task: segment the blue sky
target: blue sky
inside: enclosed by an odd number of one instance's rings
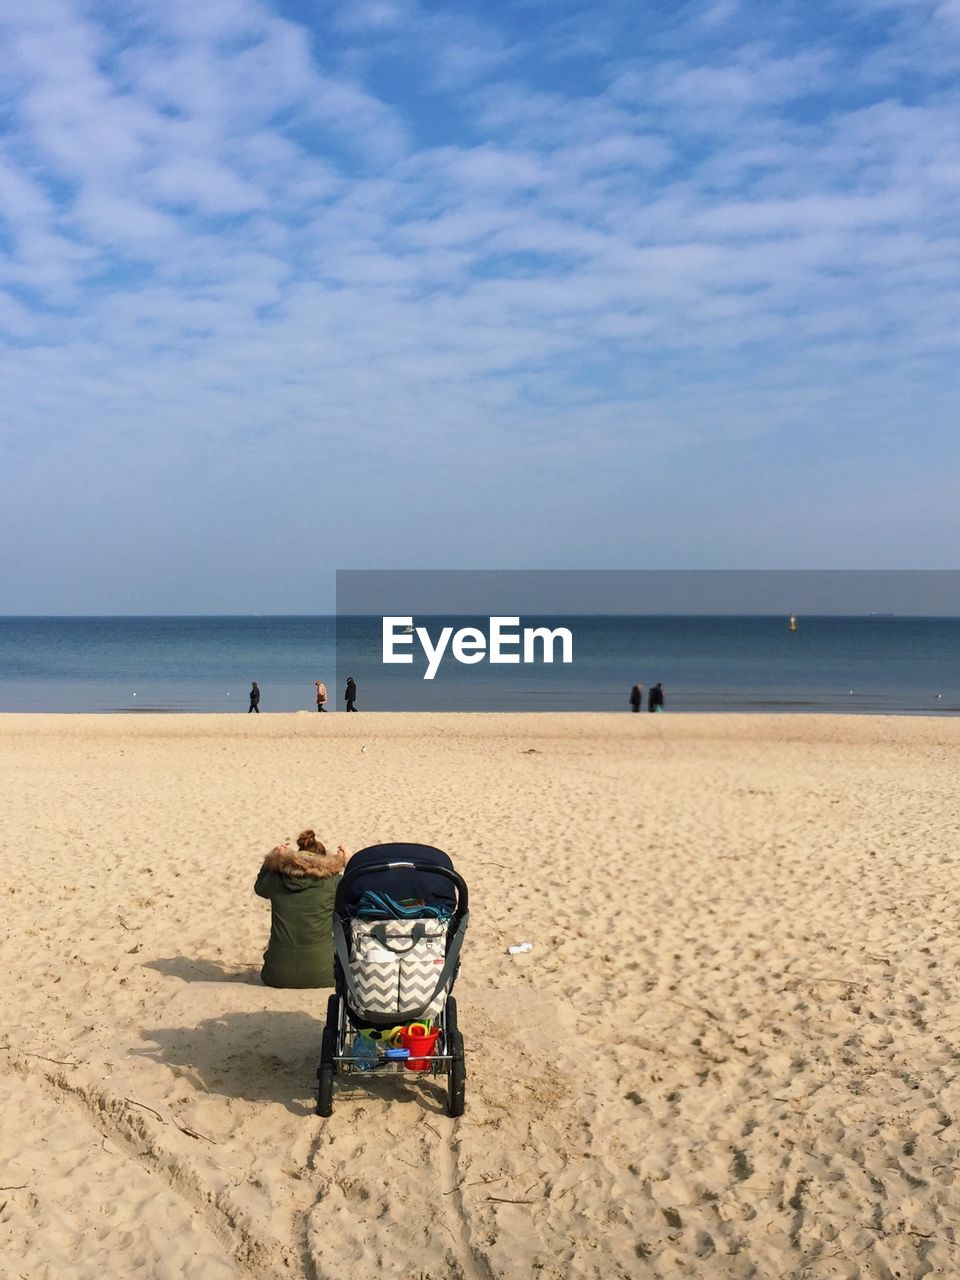
[[[11,0],[0,10],[0,570],[4,612],[307,612],[331,607],[336,567],[955,567],[959,532],[956,489],[960,290],[960,0],[838,0],[834,3],[576,3],[570,0],[444,5],[403,0],[103,2]]]

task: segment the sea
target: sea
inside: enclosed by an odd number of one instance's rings
[[[315,680],[324,680],[330,692],[329,711],[342,711],[346,675],[356,678],[358,711],[397,710],[628,711],[629,691],[636,682],[648,687],[663,684],[666,712],[747,712],[960,715],[960,618],[871,616],[798,618],[795,632],[783,616],[598,616],[523,620],[524,624],[569,627],[573,637],[573,663],[463,666],[448,656],[431,682],[423,680],[425,660],[406,667],[382,666],[380,619],[325,616],[167,617],[0,617],[0,712],[248,713],[248,690],[255,679],[261,690],[260,713],[315,711]],[[484,619],[415,619],[434,635],[443,626],[483,625]]]

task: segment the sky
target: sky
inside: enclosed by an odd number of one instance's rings
[[[0,611],[5,613],[306,613],[331,609],[337,568],[956,568],[960,525],[956,495],[960,349],[960,0],[692,0],[492,0],[446,4],[401,0],[163,0],[0,0]]]
[[[430,617],[483,616],[557,617],[581,615],[755,615],[844,616],[880,614],[942,618],[960,616],[960,570],[692,570],[540,570],[346,570],[337,573],[336,610],[339,615],[409,618],[411,622]]]

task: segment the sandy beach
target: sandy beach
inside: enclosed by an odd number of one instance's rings
[[[549,715],[300,715],[0,716],[0,879],[5,906],[0,1003],[0,1274],[21,1280],[381,1277],[387,1280],[599,1277],[913,1277],[960,1274],[960,1005],[958,907],[960,720],[881,717]],[[471,888],[471,921],[457,993],[468,1058],[467,1114],[449,1120],[440,1087],[382,1080],[342,1089],[330,1120],[314,1115],[315,1070],[326,992],[266,990],[257,979],[270,911],[251,891],[264,852],[305,825],[351,850],[384,840],[415,840],[448,849]],[[507,956],[507,945],[530,940],[530,954]]]

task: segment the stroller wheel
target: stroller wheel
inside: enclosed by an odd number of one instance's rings
[[[336,1027],[328,1024],[323,1029],[321,1044],[321,1066],[328,1065],[335,1071],[336,1047]]]
[[[333,1110],[333,1091],[334,1069],[332,1064],[321,1063],[318,1073],[318,1090],[316,1114],[322,1117],[331,1117]]]
[[[458,1030],[457,1009],[457,1005],[456,998],[450,996],[445,1003],[443,1011],[443,1022],[445,1029],[448,1046]]]
[[[328,999],[326,1017],[326,1026],[332,1028],[336,1031],[339,1021],[339,998],[336,994],[332,994]]]
[[[335,1059],[336,1045],[336,1028],[328,1024],[323,1031],[321,1045],[321,1062],[317,1073],[318,1081],[317,1114],[324,1117],[332,1116],[333,1104],[333,1082],[336,1069]]]
[[[455,1030],[452,1034],[448,1034],[449,1050],[451,1057],[448,1074],[448,1087],[447,1114],[452,1117],[462,1116],[465,1108],[465,1087],[466,1075],[463,1039],[460,1032]]]

